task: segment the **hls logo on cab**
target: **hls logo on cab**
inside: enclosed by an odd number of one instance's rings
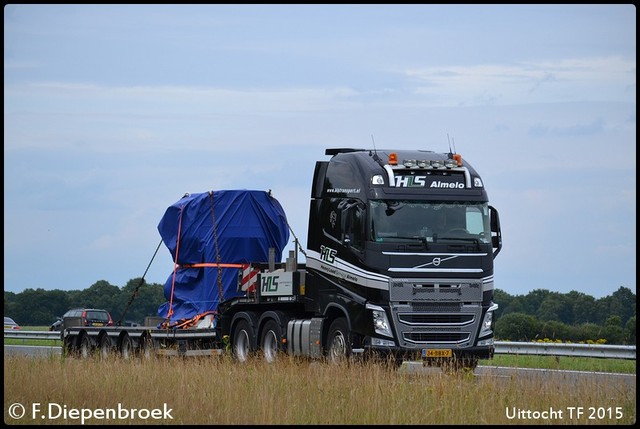
[[[399,176],[395,176],[395,187],[425,187],[427,176],[403,176],[397,175]]]
[[[320,249],[321,251],[320,257],[321,259],[322,260],[332,264],[335,262],[335,257],[337,253],[337,251],[331,248],[321,245]]]

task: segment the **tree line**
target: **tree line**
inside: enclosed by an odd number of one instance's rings
[[[167,301],[164,296],[163,285],[158,283],[147,284],[140,278],[131,279],[122,289],[102,279],[86,289],[66,291],[61,290],[27,289],[19,293],[4,291],[4,314],[13,318],[18,324],[28,326],[49,326],[71,308],[94,308],[105,309],[109,311],[115,323],[133,322],[141,324],[146,316],[157,316],[157,311],[160,305]]]
[[[513,341],[554,340],[577,342],[601,341],[611,344],[636,344],[636,295],[627,287],[621,287],[611,295],[597,299],[582,292],[572,291],[565,294],[538,288],[525,295],[511,295],[500,289],[495,289],[494,300],[499,306],[495,314],[495,338],[500,341]],[[163,285],[156,283],[148,284],[141,278],[134,278],[121,288],[102,279],[85,290],[65,291],[61,290],[27,289],[19,293],[4,291],[4,314],[13,318],[17,323],[27,326],[48,326],[71,308],[103,308],[110,312],[115,322],[133,322],[141,324],[146,316],[157,316],[157,309],[168,300],[164,296]]]
[[[622,286],[611,295],[597,299],[582,292],[572,291],[565,294],[538,288],[525,295],[513,296],[496,288],[493,299],[499,306],[496,315],[495,334],[497,340],[510,341],[525,341],[546,340],[568,342],[604,342],[610,344],[632,345],[636,343],[636,295],[628,288]]]

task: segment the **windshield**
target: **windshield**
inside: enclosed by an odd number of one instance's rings
[[[371,200],[371,231],[374,242],[388,242],[420,239],[429,242],[436,242],[440,240],[473,240],[482,243],[491,243],[490,220],[488,203],[456,202],[432,202],[401,200]]]

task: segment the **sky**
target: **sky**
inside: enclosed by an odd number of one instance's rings
[[[144,274],[146,282],[164,284],[174,270],[171,256],[156,228],[166,209],[186,194],[228,189],[271,190],[286,212],[291,229],[306,249],[311,179],[316,161],[329,159],[326,148],[419,149],[448,152],[450,143],[481,175],[491,203],[500,213],[503,247],[495,262],[495,287],[515,296],[541,289],[564,293],[576,290],[600,299],[625,286],[636,294],[636,12],[634,4],[592,5],[435,5],[243,4],[215,5],[49,5],[9,4],[4,7],[4,290],[17,293],[29,289],[84,290],[102,279],[120,287]],[[282,257],[294,248],[293,235]]]

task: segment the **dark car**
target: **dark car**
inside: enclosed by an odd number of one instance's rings
[[[82,326],[94,327],[111,326],[115,325],[109,311],[102,309],[93,309],[89,308],[85,309],[72,309],[68,311],[60,318],[50,326],[49,331],[61,331],[63,327],[63,319],[69,317],[78,317],[83,321],[81,322]]]

